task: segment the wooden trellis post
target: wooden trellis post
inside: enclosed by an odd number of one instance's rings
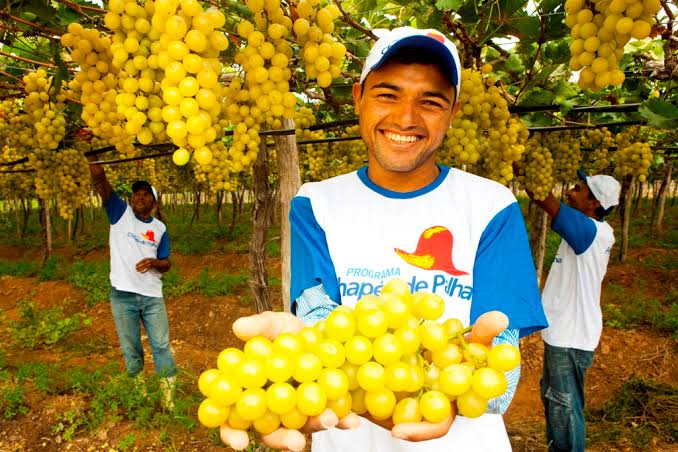
[[[295,135],[274,136],[279,174],[279,181],[281,225],[281,271],[283,307],[286,312],[290,312],[290,227],[288,217],[291,201],[301,185],[301,181],[298,152]],[[294,121],[286,118],[283,123],[283,129],[294,129]]]

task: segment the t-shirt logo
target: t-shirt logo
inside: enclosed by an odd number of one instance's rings
[[[437,33],[431,32],[430,32],[426,35],[429,37],[431,37],[444,44],[444,36],[441,35]]]
[[[151,242],[155,243],[156,241],[154,237],[154,231],[149,229],[145,233],[141,233],[141,236],[145,239]]]
[[[427,270],[433,270],[442,271],[454,276],[468,275],[467,272],[457,269],[454,265],[452,261],[453,237],[451,232],[446,228],[442,226],[432,226],[423,231],[420,237],[415,251],[411,253],[397,248],[395,248],[395,252],[406,262],[411,265]]]

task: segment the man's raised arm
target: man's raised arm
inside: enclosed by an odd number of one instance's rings
[[[113,192],[112,188],[106,177],[105,171],[101,165],[97,163],[94,156],[88,157],[89,163],[89,168],[93,183],[97,192],[101,197],[103,204],[107,204],[111,197]]]

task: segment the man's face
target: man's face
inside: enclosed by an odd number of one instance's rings
[[[134,213],[140,216],[149,216],[155,205],[155,201],[152,192],[146,188],[138,188],[132,195],[131,201],[132,209]]]
[[[360,131],[369,151],[369,164],[371,169],[375,165],[385,172],[409,173],[424,165],[435,165],[435,152],[440,145],[450,124],[454,108],[455,89],[442,75],[436,66],[421,64],[402,64],[394,62],[388,62],[380,68],[371,72],[365,80],[362,89],[359,83],[352,86],[356,112],[359,116]]]
[[[589,198],[590,190],[587,184],[583,181],[579,181],[570,189],[566,193],[566,199],[569,206],[587,214],[592,214],[600,204],[597,200]]]

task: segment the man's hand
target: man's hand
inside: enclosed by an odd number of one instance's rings
[[[135,267],[137,271],[141,273],[145,273],[151,270],[151,269],[155,269],[160,272],[163,273],[169,270],[170,266],[169,259],[144,258],[137,263]]]
[[[306,441],[303,433],[311,433],[328,429],[334,427],[344,429],[353,429],[358,427],[360,420],[356,413],[351,413],[339,420],[332,410],[327,409],[318,416],[309,418],[306,424],[300,431],[281,428],[267,435],[262,435],[263,442],[269,447],[282,450],[300,451],[304,449]],[[301,320],[290,313],[267,311],[263,313],[237,319],[233,324],[232,328],[236,336],[244,341],[256,336],[263,336],[271,340],[284,333],[296,333],[305,326]],[[220,432],[222,441],[233,449],[242,450],[246,448],[249,442],[248,432],[233,429],[226,425],[222,425]]]
[[[393,437],[414,442],[424,441],[442,437],[447,434],[453,423],[456,413],[456,406],[454,402],[452,404],[452,411],[449,418],[439,423],[420,422],[414,423],[404,423],[391,427],[391,433]],[[468,337],[469,342],[476,342],[481,343],[489,347],[495,337],[506,329],[509,323],[507,316],[499,311],[492,311],[483,314],[476,320]],[[387,428],[390,426],[379,424]]]
[[[419,442],[439,438],[447,434],[452,425],[456,415],[456,410],[455,403],[452,401],[452,411],[449,418],[439,423],[422,422],[410,423],[402,423],[394,426],[391,430],[391,435],[396,438],[413,442]]]
[[[499,311],[491,311],[480,315],[474,324],[468,338],[468,342],[473,342],[480,343],[489,347],[491,346],[493,339],[506,329],[509,324],[509,319],[505,314]]]
[[[263,435],[262,439],[267,446],[277,449],[297,451],[305,448],[305,439],[303,433],[310,433],[325,430],[333,427],[345,429],[353,429],[359,427],[360,417],[352,412],[340,421],[331,410],[327,409],[317,417],[309,418],[308,422],[300,431],[281,428],[268,435]],[[272,340],[279,335],[285,333],[296,333],[305,326],[300,319],[289,313],[268,312],[238,319],[233,323],[233,331],[238,338],[245,341],[252,337],[260,335]],[[392,437],[414,442],[424,441],[442,437],[447,434],[453,423],[456,413],[456,408],[453,402],[452,412],[449,418],[439,423],[420,422],[414,423],[405,423],[394,426],[390,419],[385,421],[377,421],[366,415],[365,418],[391,431]],[[496,310],[481,315],[475,323],[468,337],[469,342],[477,342],[490,346],[493,339],[507,328],[509,323],[506,315]],[[221,429],[221,437],[224,443],[237,450],[245,449],[250,441],[246,431],[232,429],[225,424]]]

